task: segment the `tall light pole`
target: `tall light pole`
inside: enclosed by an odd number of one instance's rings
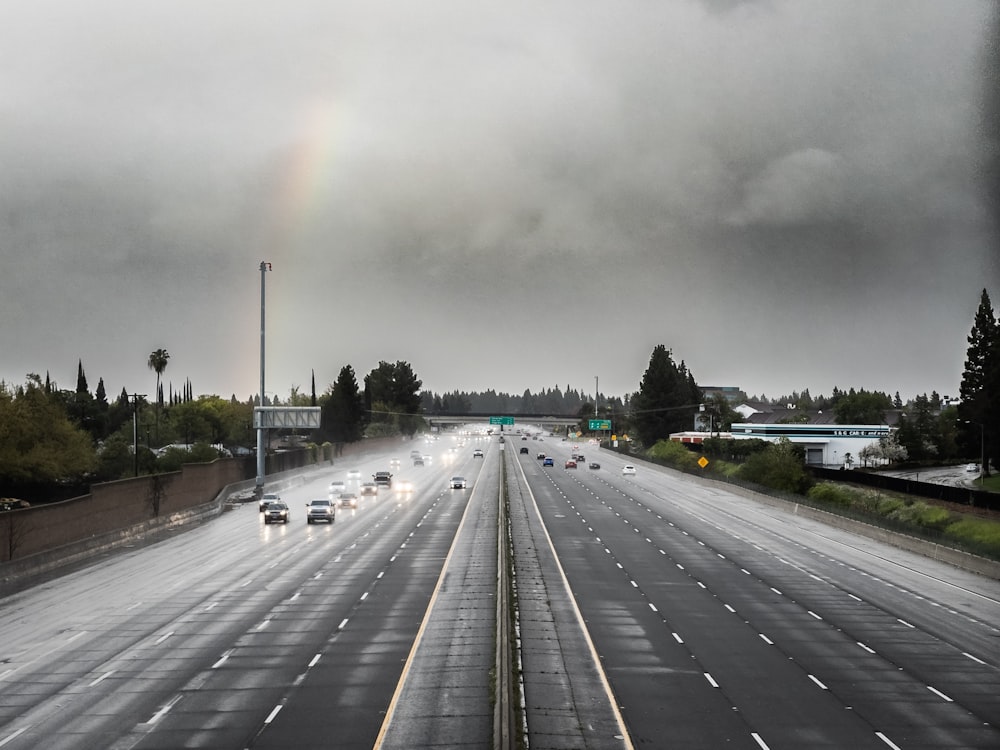
[[[595,375],[595,398],[594,415],[595,419],[598,418],[598,407],[599,377]]]
[[[259,268],[261,276],[260,285],[260,375],[259,406],[264,407],[265,387],[265,273],[271,270],[271,263],[261,261]],[[263,412],[260,412],[260,421],[257,432],[257,458],[256,489],[258,497],[262,494],[263,490],[265,470],[265,438],[266,430],[263,424]]]
[[[127,394],[132,401],[133,409],[133,444],[134,466],[134,476],[138,477],[138,454],[137,449],[138,443],[137,416],[139,405],[139,399],[144,398],[147,394]],[[147,445],[148,447],[148,438]]]
[[[965,420],[965,424],[974,425],[978,426],[980,428],[981,458],[979,466],[980,483],[982,488],[984,483],[985,465],[984,438],[984,425],[980,423],[974,422],[969,420]]]

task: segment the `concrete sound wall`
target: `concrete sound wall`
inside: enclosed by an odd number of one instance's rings
[[[222,513],[230,496],[249,497],[255,485],[256,460],[250,457],[217,460],[210,463],[185,465],[177,472],[121,480],[92,486],[91,494],[64,501],[0,513],[0,581],[10,581],[26,575],[51,570],[142,539],[156,532],[209,519]],[[317,451],[315,456],[306,448],[268,455],[264,486],[302,480],[300,476],[315,471],[336,471],[369,453],[390,450],[396,446],[404,456],[412,441],[396,437],[362,441],[341,446],[338,451]]]
[[[64,501],[15,510],[0,514],[0,560],[7,562],[24,558],[109,533],[142,527],[154,527],[169,523],[200,505],[211,503],[224,486],[246,479],[247,471],[253,472],[253,464],[245,459],[221,459],[210,463],[185,465],[177,472],[117,481],[92,486],[91,494]]]

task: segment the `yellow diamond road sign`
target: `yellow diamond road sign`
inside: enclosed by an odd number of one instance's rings
[[[710,462],[703,456],[699,458],[698,462],[697,462],[700,467],[704,469],[708,464]]]

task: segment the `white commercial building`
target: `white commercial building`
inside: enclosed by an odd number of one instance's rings
[[[786,437],[790,442],[804,446],[807,465],[843,466],[849,457],[854,465],[859,464],[858,455],[865,446],[877,443],[882,438],[891,434],[892,428],[887,425],[851,425],[798,423],[784,424],[766,424],[738,423],[731,426],[730,432],[732,439],[761,439],[773,442]]]

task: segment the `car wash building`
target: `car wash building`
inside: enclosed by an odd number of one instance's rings
[[[804,446],[806,463],[812,465],[843,466],[849,453],[854,463],[858,463],[858,453],[866,446],[877,442],[891,433],[891,427],[887,425],[850,425],[795,423],[791,424],[774,424],[737,423],[731,425],[730,433],[733,439],[760,439],[774,442],[786,437],[791,443]]]

